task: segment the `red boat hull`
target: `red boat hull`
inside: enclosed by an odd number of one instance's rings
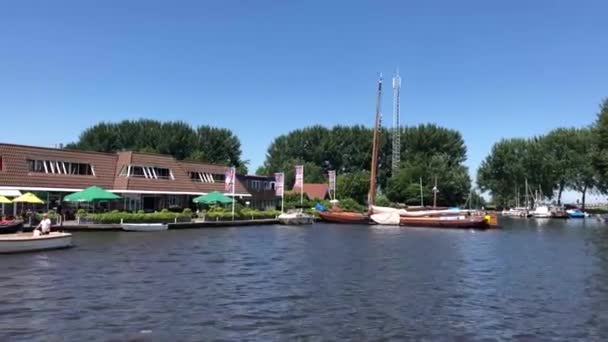
[[[332,223],[349,224],[370,224],[370,219],[368,215],[359,213],[351,212],[338,212],[324,211],[319,213],[320,218],[324,221]]]
[[[439,217],[400,217],[400,225],[404,226],[417,227],[449,228],[466,229],[487,229],[491,227],[487,221],[482,217],[453,218]]]

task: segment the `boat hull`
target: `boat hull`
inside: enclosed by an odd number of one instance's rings
[[[5,224],[0,224],[0,234],[13,234],[23,230],[23,222],[21,221],[15,221]]]
[[[27,233],[13,234],[8,234],[0,237],[0,253],[6,254],[9,253],[21,253],[57,249],[72,247],[72,234],[66,233],[52,232],[52,233],[35,237],[31,234]]]
[[[371,222],[369,216],[364,214],[353,212],[338,212],[327,211],[323,212],[318,212],[320,217],[323,221],[331,223],[348,224],[370,224]]]
[[[292,214],[289,213],[285,214],[281,214],[278,218],[280,223],[284,225],[303,225],[312,224],[314,220],[314,217],[310,215],[304,214]]]
[[[456,217],[400,217],[400,225],[404,226],[413,227],[447,228],[464,229],[487,229],[491,227],[487,220],[482,217],[469,217],[460,216]]]
[[[153,223],[155,224],[122,224],[121,226],[122,230],[132,232],[145,232],[164,231],[168,229],[168,225],[166,224],[159,224]]]

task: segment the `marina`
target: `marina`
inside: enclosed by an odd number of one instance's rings
[[[502,230],[481,231],[350,225],[316,224],[285,229],[278,225],[211,229],[170,230],[161,234],[135,234],[127,232],[75,232],[73,238],[74,248],[47,252],[7,255],[0,259],[2,310],[12,318],[0,320],[0,340],[82,340],[102,338],[110,340],[193,340],[193,336],[207,336],[215,339],[258,338],[273,340],[314,339],[374,340],[385,339],[441,340],[450,339],[554,339],[598,341],[608,334],[608,322],[596,313],[608,310],[604,294],[608,289],[608,266],[605,256],[608,251],[608,230],[596,220],[550,220],[546,221],[505,219]],[[35,312],[36,325],[31,324]]]

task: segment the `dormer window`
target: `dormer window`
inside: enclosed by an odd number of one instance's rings
[[[123,166],[119,175],[125,177],[143,178],[150,179],[166,179],[175,180],[174,175],[170,169],[166,168],[151,166],[129,165]]]
[[[189,174],[190,179],[195,182],[209,183],[224,182],[225,176],[224,174],[216,174],[203,172],[199,172],[191,171]]]
[[[33,173],[59,174],[64,175],[76,175],[95,176],[95,172],[93,167],[91,164],[52,160],[37,160],[27,159],[28,172]]]

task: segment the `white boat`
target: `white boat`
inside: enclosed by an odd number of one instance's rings
[[[292,213],[283,213],[278,216],[280,222],[285,225],[297,225],[312,224],[314,220],[313,216],[305,213],[299,212],[294,212]]]
[[[52,232],[50,234],[35,236],[31,233],[26,233],[8,234],[0,235],[0,253],[15,253],[39,251],[54,249],[65,248],[72,246],[72,233]]]
[[[423,210],[409,211],[405,209],[400,209],[389,207],[375,206],[371,206],[372,212],[375,214],[379,214],[396,213],[401,216],[408,217],[415,217],[438,216],[453,216],[463,214],[472,213],[476,211],[476,210],[461,209],[457,208],[447,209],[437,209]],[[382,220],[384,216],[379,216],[378,219]]]
[[[147,232],[160,231],[164,231],[168,229],[168,224],[156,223],[122,223],[121,226],[122,230],[126,231],[137,232]]]
[[[548,206],[538,206],[535,210],[531,212],[532,216],[536,218],[548,218],[552,217],[551,211],[550,210]]]

